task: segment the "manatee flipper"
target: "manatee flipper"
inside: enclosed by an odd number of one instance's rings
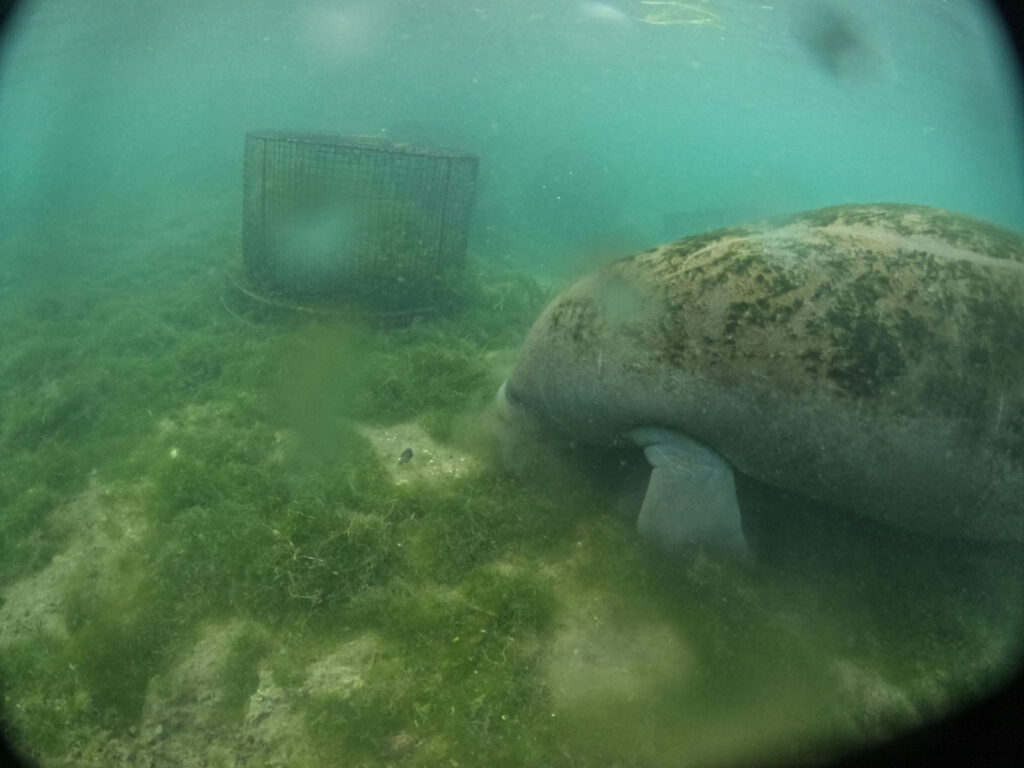
[[[698,544],[746,555],[748,550],[742,527],[732,468],[720,455],[679,432],[658,428],[638,428],[627,434],[635,443],[643,448],[652,472],[637,523],[638,534],[649,543],[662,551],[676,552],[691,544]]]

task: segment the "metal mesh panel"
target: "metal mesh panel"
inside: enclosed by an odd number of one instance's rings
[[[478,163],[477,156],[371,138],[250,131],[246,136],[243,233],[243,258],[250,275],[262,285],[296,295],[362,296],[382,304],[394,305],[396,297],[415,302],[429,300],[429,294],[448,271],[463,267]]]

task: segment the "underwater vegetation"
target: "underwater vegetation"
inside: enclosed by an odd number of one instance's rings
[[[202,229],[172,253],[136,243],[131,253],[88,252],[74,279],[25,272],[0,304],[5,354],[0,359],[0,678],[5,733],[46,766],[170,764],[638,766],[824,757],[852,743],[881,738],[986,691],[1019,654],[1021,564],[1018,550],[916,539],[859,520],[833,519],[793,503],[753,520],[764,543],[761,562],[745,567],[698,553],[669,563],[644,551],[600,472],[585,471],[596,457],[571,456],[563,472],[533,478],[508,475],[497,460],[486,410],[522,338],[550,295],[528,277],[480,268],[446,307],[407,327],[380,327],[351,316],[303,316],[272,305],[237,305],[225,273],[233,248],[230,237]],[[414,421],[428,437],[405,462],[377,451],[368,436]],[[428,462],[442,448],[476,459],[459,475],[397,475]]]

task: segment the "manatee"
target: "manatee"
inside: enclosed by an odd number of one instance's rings
[[[652,469],[637,521],[640,535],[661,549],[674,551],[694,545],[746,552],[734,473],[837,509],[939,537],[1024,543],[1024,237],[984,221],[940,209],[904,204],[842,205],[686,238],[645,251],[590,273],[550,303],[528,334],[515,367],[498,394],[512,423],[527,422],[559,438],[598,445],[630,444],[643,451]]]

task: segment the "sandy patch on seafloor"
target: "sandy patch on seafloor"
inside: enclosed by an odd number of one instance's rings
[[[212,765],[318,765],[319,761],[307,734],[308,700],[320,696],[346,698],[366,684],[366,678],[383,644],[374,634],[365,634],[339,644],[306,664],[303,683],[284,685],[276,681],[272,666],[276,655],[289,652],[281,646],[271,650],[258,665],[256,689],[246,699],[241,723],[222,714],[224,699],[224,671],[234,645],[247,636],[268,634],[268,628],[251,621],[231,619],[205,624],[195,644],[183,652],[170,670],[150,681],[141,724],[126,737],[102,733],[81,741],[69,758],[74,764],[111,766],[117,768],[141,765],[172,765],[190,768]]]
[[[70,584],[87,585],[94,594],[102,594],[112,589],[124,589],[127,573],[116,566],[142,537],[145,525],[135,493],[103,484],[94,478],[85,492],[53,513],[56,526],[71,532],[68,546],[53,557],[48,565],[41,570],[8,586],[1,593],[3,600],[0,606],[0,648],[41,635],[66,637],[67,629],[62,611],[63,598]]]
[[[547,665],[548,680],[555,707],[570,709],[599,702],[627,702],[648,696],[667,683],[677,685],[695,672],[696,660],[692,651],[669,623],[652,621],[640,624],[624,623],[609,612],[600,593],[573,595],[574,604],[566,605],[555,635]]]
[[[673,623],[654,614],[623,616],[623,605],[616,600],[616,596],[589,582],[579,569],[581,552],[565,560],[545,564],[542,569],[554,591],[559,608],[553,636],[546,655],[545,672],[554,707],[566,713],[598,703],[612,707],[652,696],[655,691],[665,686],[685,685],[695,674],[698,664],[694,649]]]
[[[432,439],[421,425],[415,422],[384,427],[358,426],[358,431],[369,440],[377,453],[381,463],[395,484],[402,485],[417,480],[436,482],[460,478],[481,467],[481,462],[477,457],[448,445],[439,443]],[[412,457],[403,463],[400,458],[407,449],[412,450]]]

